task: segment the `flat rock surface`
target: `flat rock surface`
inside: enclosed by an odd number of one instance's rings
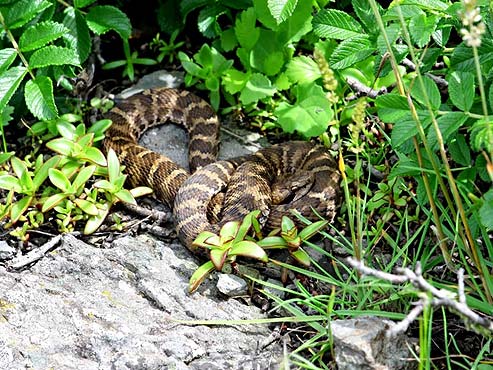
[[[167,245],[144,236],[117,239],[106,249],[100,249],[85,243],[70,235],[65,235],[61,245],[29,269],[19,273],[7,271],[0,266],[0,369],[32,368],[37,369],[240,369],[251,369],[255,363],[263,369],[276,368],[280,357],[280,346],[270,338],[271,332],[265,325],[184,325],[176,320],[239,320],[265,317],[258,309],[220,295],[212,284],[204,284],[197,293],[190,295],[187,291],[188,278],[196,266],[193,257],[179,244]]]

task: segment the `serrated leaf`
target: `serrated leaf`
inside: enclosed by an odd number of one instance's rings
[[[375,21],[375,16],[368,0],[352,0],[351,3],[355,13],[366,28],[373,33],[378,30],[378,25]],[[380,14],[384,13],[383,12],[382,7],[377,3],[376,5],[378,8]]]
[[[4,19],[5,25],[7,29],[13,29],[21,27],[31,21],[34,17],[38,15],[53,4],[46,0],[18,0],[16,1],[11,1],[6,5],[0,7],[0,11]]]
[[[62,65],[71,65],[78,66],[80,65],[78,56],[76,52],[72,49],[64,47],[50,45],[37,50],[31,55],[29,62],[31,68],[40,68],[49,66]]]
[[[51,21],[47,21],[38,23],[33,26],[26,29],[22,34],[19,40],[19,46],[22,52],[30,51],[34,50],[46,45],[51,42],[61,37],[69,31],[63,24],[57,22]]]
[[[333,9],[324,9],[317,13],[312,20],[313,29],[316,35],[320,37],[343,40],[356,36],[361,36],[364,32],[359,23],[355,19],[345,12]]]
[[[465,137],[462,135],[457,135],[456,138],[449,143],[448,148],[452,159],[459,164],[465,166],[471,166],[472,162],[471,157],[471,153],[469,145],[466,141]]]
[[[447,80],[449,84],[448,88],[449,96],[453,104],[462,111],[469,112],[472,106],[474,101],[475,91],[474,74],[470,72],[460,71],[455,71],[449,75]]]
[[[447,143],[452,134],[456,133],[461,126],[465,123],[468,118],[468,116],[462,112],[447,112],[437,118],[438,127],[441,133],[442,139],[444,143]],[[428,144],[432,150],[437,150],[438,146],[437,137],[435,130],[432,125],[429,129],[428,138]]]
[[[408,28],[412,38],[416,45],[421,48],[430,42],[431,35],[435,30],[436,26],[438,22],[438,18],[433,15],[428,15],[428,16],[424,13],[419,13],[412,17]]]
[[[68,8],[65,12],[65,16],[62,23],[69,29],[69,33],[64,36],[71,48],[76,51],[80,63],[82,64],[88,57],[90,53],[92,45],[88,26],[84,17],[81,12],[73,8]]]
[[[272,30],[276,30],[278,29],[278,25],[276,21],[272,15],[265,0],[253,0],[254,8],[255,8],[255,12],[259,21],[267,28]]]
[[[255,27],[256,23],[256,17],[254,8],[249,8],[241,13],[237,18],[235,24],[234,31],[237,39],[240,45],[247,50],[251,50],[257,42],[260,35],[260,28]]]
[[[475,64],[474,55],[472,50],[473,49],[462,43],[455,47],[450,60],[451,70],[455,70],[469,72],[475,70]],[[482,37],[481,44],[477,49],[481,69],[488,72],[493,66],[493,38],[489,37]]]
[[[276,91],[267,77],[263,75],[258,73],[253,73],[250,77],[246,83],[240,95],[240,100],[243,104],[248,105],[268,96],[272,96]]]
[[[56,118],[58,115],[58,111],[54,100],[52,80],[46,76],[38,76],[33,80],[29,80],[25,86],[24,95],[26,104],[31,113],[37,118],[41,120],[50,120]]]
[[[306,56],[299,56],[291,59],[287,66],[287,74],[289,78],[292,82],[305,83],[309,83],[314,81],[321,77],[321,72],[316,63],[313,59]]]
[[[441,96],[437,86],[435,82],[430,78],[424,75],[422,79],[424,90],[424,92],[419,81],[415,81],[414,85],[412,87],[411,92],[411,96],[417,101],[424,106],[426,106],[428,101],[431,106],[431,108],[435,110],[439,108],[441,103]]]
[[[326,131],[329,123],[333,116],[333,111],[327,99],[323,90],[319,85],[312,84],[306,85],[298,85],[295,90],[297,97],[296,104],[292,105],[287,103],[282,102],[275,111],[276,116],[278,116],[278,122],[285,132],[292,133],[296,131],[305,137],[312,137],[317,136]]]
[[[99,5],[91,8],[86,16],[86,20],[87,24],[92,31],[99,35],[101,35],[111,30],[116,31],[122,39],[130,39],[132,29],[129,18],[120,10],[114,6],[104,5]]]
[[[385,122],[389,123],[393,123],[399,120],[403,117],[408,115],[410,110],[407,101],[405,97],[395,94],[388,94],[379,96],[376,100],[375,104],[378,109],[378,114],[379,118]]]
[[[371,45],[368,36],[364,35],[357,36],[341,41],[332,54],[329,61],[331,68],[336,69],[342,69],[347,68],[359,62],[364,60],[376,50]]]
[[[238,45],[238,41],[236,37],[234,28],[230,28],[228,29],[223,31],[220,36],[221,44],[223,51],[228,52],[234,50]]]
[[[10,67],[10,66],[17,56],[17,53],[15,49],[11,48],[5,48],[0,50],[0,74],[4,72],[6,69]]]
[[[298,1],[296,6],[291,16],[286,19],[285,21],[280,24],[276,32],[279,44],[286,45],[296,43],[301,40],[302,37],[312,31],[312,6],[310,1]]]
[[[271,14],[278,24],[282,23],[292,15],[295,8],[299,0],[267,0],[267,4]]]
[[[4,110],[9,101],[18,88],[24,77],[27,73],[27,69],[22,66],[16,66],[18,67],[13,67],[0,74],[0,113]]]
[[[399,120],[394,122],[394,124],[391,135],[391,142],[394,149],[398,148],[403,145],[406,141],[416,135],[418,132],[417,124],[409,111],[406,115],[402,116]],[[431,118],[427,111],[418,111],[417,114],[422,126],[425,128],[431,123]]]

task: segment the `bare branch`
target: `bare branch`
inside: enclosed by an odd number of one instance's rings
[[[429,283],[422,275],[421,263],[417,263],[414,271],[407,268],[402,268],[397,270],[398,274],[391,274],[365,266],[363,262],[348,257],[347,261],[350,265],[364,275],[370,275],[394,283],[400,283],[409,282],[418,290],[424,293],[414,309],[388,334],[393,335],[399,333],[398,329],[402,330],[406,330],[409,325],[422,311],[425,306],[430,304],[436,307],[445,306],[452,310],[464,319],[469,322],[493,333],[493,322],[470,309],[467,305],[464,289],[464,270],[460,268],[457,274],[458,284],[458,291],[457,293],[444,289],[438,289]],[[427,298],[431,294],[432,299]]]

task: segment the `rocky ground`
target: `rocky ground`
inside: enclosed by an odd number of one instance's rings
[[[265,314],[258,308],[223,294],[217,287],[218,275],[204,283],[195,294],[188,294],[188,279],[197,267],[197,260],[189,251],[177,242],[163,240],[140,233],[136,235],[115,235],[114,240],[101,243],[87,243],[75,235],[64,235],[53,240],[37,258],[26,264],[24,256],[16,256],[16,250],[0,240],[0,369],[282,369],[284,337],[277,334],[276,326],[242,324],[238,321],[266,318]],[[375,319],[359,319],[338,322],[332,328],[338,349],[336,356],[340,369],[386,369],[413,368],[399,359],[409,357],[404,340],[387,340],[383,334],[392,323]],[[172,125],[152,130],[142,140],[143,144],[160,152],[164,146],[166,153],[179,163],[186,164],[185,138],[184,133]],[[243,132],[230,133],[226,129],[223,133],[221,157],[226,158],[247,153],[260,146]],[[158,74],[150,79],[162,81],[170,76]],[[210,320],[223,320],[223,325],[211,325]],[[225,285],[236,283],[233,277]]]

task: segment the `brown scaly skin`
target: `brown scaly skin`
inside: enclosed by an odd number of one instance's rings
[[[133,186],[145,185],[154,189],[157,198],[173,208],[179,239],[191,250],[193,241],[199,233],[205,230],[216,231],[227,221],[240,220],[253,209],[260,209],[262,215],[261,220],[268,228],[279,227],[281,217],[294,208],[311,220],[317,219],[313,210],[326,219],[333,220],[339,199],[339,184],[340,176],[334,160],[322,146],[307,142],[293,141],[263,149],[251,155],[228,160],[215,162],[218,149],[219,120],[208,103],[188,92],[171,89],[153,89],[133,96],[118,104],[106,116],[114,121],[107,133],[102,147],[107,151],[111,147],[117,152]],[[138,138],[148,128],[168,120],[183,125],[189,133],[189,159],[192,175],[166,157],[138,145]],[[224,193],[224,202],[219,215],[211,211],[210,203],[222,198],[214,197],[219,193]],[[210,219],[221,219],[217,223]]]

